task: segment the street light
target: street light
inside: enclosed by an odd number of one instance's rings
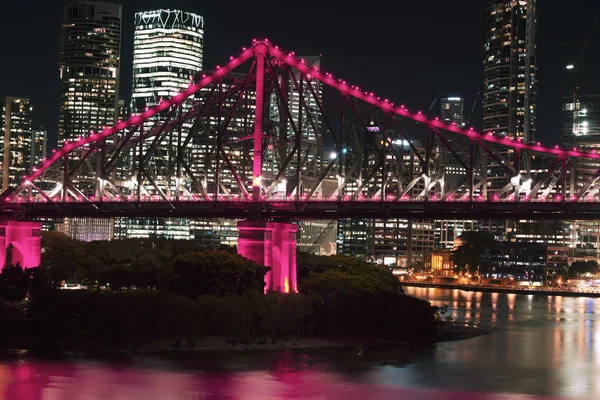
[[[570,70],[574,69],[574,65],[572,64],[570,64],[566,66],[567,71],[568,70]]]

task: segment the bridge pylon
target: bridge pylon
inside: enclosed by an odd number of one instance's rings
[[[271,268],[265,275],[265,292],[271,290],[280,291],[286,293],[297,292],[296,267],[296,239],[297,225],[292,223],[249,220],[238,222],[238,253],[248,259]]]

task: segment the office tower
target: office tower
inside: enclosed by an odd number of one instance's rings
[[[442,250],[453,248],[455,239],[461,235],[463,231],[475,230],[477,226],[476,222],[471,220],[467,221],[453,220],[437,220],[435,223],[435,247]],[[444,122],[449,124],[454,123],[458,126],[464,126],[464,99],[460,97],[451,97],[441,98],[441,104],[440,117]],[[439,146],[443,163],[445,174],[445,180],[450,181],[455,181],[462,178],[466,172],[451,153],[443,146]]]
[[[447,123],[455,123],[460,126],[462,126],[464,121],[464,99],[459,97],[448,97],[441,99],[441,111],[440,115],[442,120]]]
[[[584,142],[591,138],[596,142],[600,137],[600,95],[577,95],[575,98],[571,96],[565,98],[563,104],[564,126],[563,137],[566,142],[578,142],[582,138]]]
[[[146,107],[152,107],[158,105],[161,99],[169,99],[188,87],[194,76],[197,72],[202,70],[203,60],[203,17],[195,14],[177,10],[162,10],[158,10],[135,13],[134,27],[133,80],[131,112],[140,113],[144,111]]]
[[[492,133],[501,137],[521,138],[525,141],[535,141],[536,111],[536,77],[537,73],[535,41],[536,21],[536,0],[490,0],[485,15],[483,126],[484,133]]]
[[[169,10],[162,9],[135,13],[134,20],[133,77],[131,107],[131,113],[138,114],[157,105],[164,99],[168,99],[178,94],[192,83],[196,74],[202,70],[203,58],[204,21],[202,16],[180,10]],[[157,237],[179,239],[189,239],[193,237],[190,228],[190,221],[186,219],[137,218],[117,220],[117,233],[119,237]],[[152,157],[149,161],[147,168],[155,178],[160,188],[169,192],[170,188],[163,178],[169,176],[170,172],[164,162]],[[184,123],[182,131],[184,140],[191,127],[191,123]],[[167,145],[163,143],[159,145],[164,155],[168,153]],[[143,128],[147,131],[151,129],[153,122],[149,121]],[[184,104],[184,113],[190,103]]]
[[[41,164],[47,153],[47,131],[42,127],[37,127],[32,130],[32,142],[30,159],[31,161],[31,166],[37,166]]]
[[[72,141],[88,135],[93,131],[100,131],[105,127],[115,125],[118,113],[121,37],[122,5],[85,0],[68,3],[64,8],[60,42],[60,102],[58,135],[59,145],[63,141]],[[63,231],[72,237],[81,240],[108,240],[112,238],[113,224],[111,219],[75,218],[71,220],[64,220]],[[93,192],[96,187],[80,182],[80,188],[86,192]],[[73,153],[71,160],[76,161],[79,156]],[[93,177],[87,177],[88,182],[94,182]]]
[[[50,226],[54,225],[54,230],[65,234],[76,240],[88,242],[94,241],[107,240],[113,237],[113,233],[114,225],[112,220],[108,218],[65,218],[62,223],[54,223],[50,220],[42,221],[43,226],[47,224]]]
[[[340,219],[338,223],[337,254],[349,256],[363,256],[377,263],[397,267],[408,267],[415,262],[422,260],[426,253],[433,250],[435,245],[435,221],[392,218],[364,219]],[[350,142],[347,148],[348,155],[358,150],[364,153],[365,161],[361,162],[362,173],[354,166],[355,171],[347,175],[347,195],[354,193],[358,188],[359,177],[368,175],[372,167],[379,158],[381,146],[389,143],[386,159],[386,163],[391,164],[401,162],[397,177],[399,181],[408,182],[422,172],[417,158],[406,141],[396,140],[390,143],[387,139],[394,136],[394,132],[389,129],[385,131],[389,136],[385,138],[381,129],[373,129],[380,125],[376,120],[370,135],[366,136],[361,150]],[[384,177],[387,181],[386,186],[390,193],[400,190],[389,172],[380,169],[364,188],[363,193],[378,193]],[[405,194],[409,197],[422,195],[425,190],[424,180],[420,180]],[[412,143],[422,156],[425,154],[425,147],[417,141]]]
[[[489,0],[485,10],[484,53],[483,122],[483,133],[531,142],[536,139],[536,98],[537,76],[535,35],[536,37],[536,0]],[[485,191],[487,198],[499,192],[508,184],[503,167],[497,161],[488,158],[488,168],[485,174],[488,185]],[[502,221],[487,221],[487,229],[497,238],[504,239],[507,232],[511,230],[512,222]],[[520,172],[526,178],[529,174],[531,160],[525,153],[521,153]],[[513,166],[516,161],[514,151],[507,149],[499,154]]]
[[[58,138],[60,144],[64,140],[74,140],[81,136],[87,136],[89,132],[101,130],[103,126],[113,126],[117,116],[117,102],[119,98],[119,85],[122,5],[83,0],[70,3],[64,7],[60,44],[60,104]]]
[[[574,96],[564,98],[563,109],[564,121],[563,142],[568,148],[577,147],[583,151],[600,151],[600,95],[583,95],[578,93]],[[600,221],[588,220],[578,220],[568,222],[570,236],[571,256],[574,261],[600,259]],[[600,167],[600,163],[592,160],[583,161],[586,168],[578,167],[578,172],[584,176],[579,177],[574,181],[582,185],[588,181],[594,181],[596,172]],[[580,190],[580,187],[576,187],[576,191]],[[597,190],[595,196],[599,196]]]
[[[32,166],[33,137],[32,122],[32,113],[33,109],[28,98],[6,97],[3,103],[1,146],[2,150],[1,154],[2,162],[2,190],[6,190],[10,186],[20,185],[22,176],[28,172]]]

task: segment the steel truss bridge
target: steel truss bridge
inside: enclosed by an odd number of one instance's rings
[[[137,217],[144,216],[253,219],[269,220],[363,218],[476,219],[548,218],[557,219],[600,219],[600,155],[590,149],[549,147],[515,138],[486,135],[415,112],[324,72],[310,58],[302,59],[265,39],[256,41],[212,72],[199,73],[186,90],[150,109],[74,141],[65,142],[18,184],[2,192],[0,202],[5,218],[70,217]]]

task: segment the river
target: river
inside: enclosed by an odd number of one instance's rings
[[[366,350],[364,357],[356,360],[349,348],[277,351],[197,352],[158,358],[142,357],[119,361],[75,360],[58,362],[13,360],[0,363],[0,398],[10,400],[94,400],[98,399],[125,400],[316,399],[493,400],[556,399],[600,399],[600,299],[467,292],[458,290],[419,288],[407,288],[409,294],[430,300],[435,305],[449,304],[449,314],[456,320],[467,321],[501,329],[496,333],[461,341],[442,343],[431,349],[390,351]]]

